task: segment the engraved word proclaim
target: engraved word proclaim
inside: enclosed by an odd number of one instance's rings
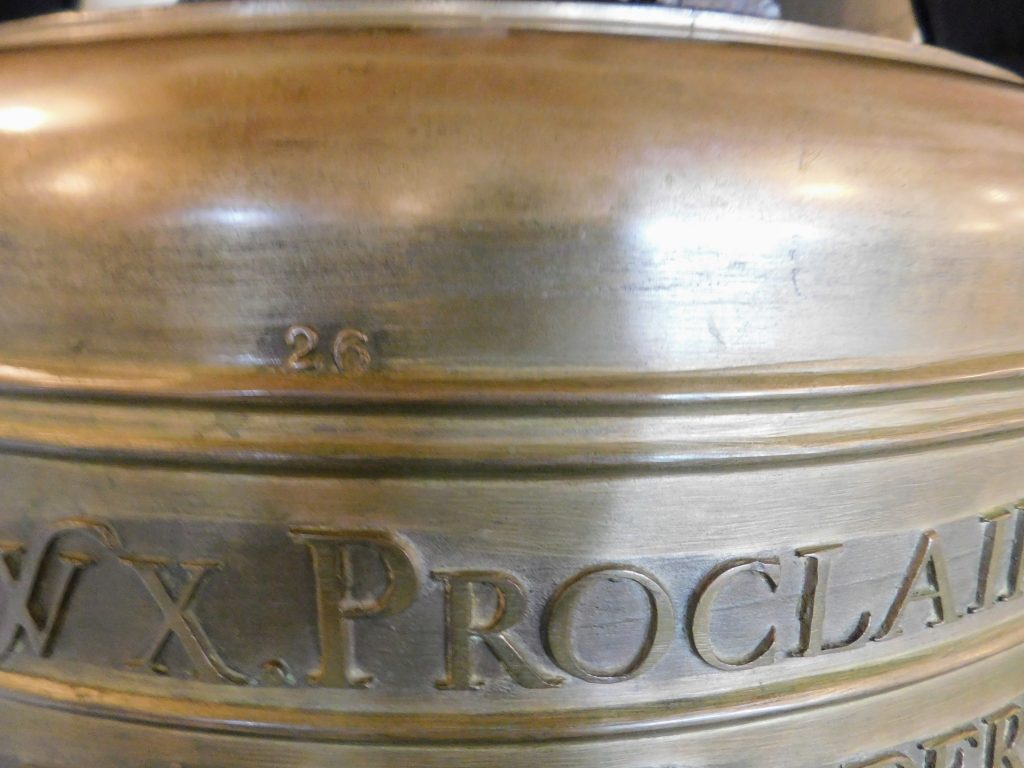
[[[0,543],[0,664],[12,654],[59,655],[61,636],[85,629],[95,645],[97,628],[114,630],[103,657],[124,653],[121,667],[145,674],[173,675],[211,684],[307,686],[357,690],[393,684],[400,668],[403,684],[441,691],[472,691],[491,686],[542,691],[570,685],[622,683],[646,675],[719,674],[855,649],[968,621],[1024,594],[1024,505],[1012,504],[970,519],[944,524],[958,530],[946,543],[936,529],[842,543],[825,541],[756,555],[688,562],[685,558],[569,565],[561,574],[550,560],[539,572],[551,574],[538,583],[506,567],[461,567],[459,559],[473,554],[431,543],[420,550],[413,537],[388,530],[269,526],[257,533],[262,554],[308,575],[306,589],[293,589],[303,578],[238,577],[238,564],[252,563],[244,551],[230,552],[224,542],[245,540],[185,531],[180,541],[211,541],[219,547],[212,559],[151,544],[140,554],[106,522],[74,519],[53,523],[23,543]],[[105,622],[65,620],[81,594],[78,576],[87,570],[93,607],[98,594],[114,596]],[[134,600],[130,621],[110,621],[124,595]],[[893,564],[883,572],[858,572],[865,562]],[[629,627],[613,642],[603,627]],[[231,616],[243,617],[245,626],[225,625]]]

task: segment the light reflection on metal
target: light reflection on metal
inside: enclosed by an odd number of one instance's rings
[[[48,116],[45,111],[34,107],[18,105],[14,106],[0,106],[0,132],[13,133],[29,133],[35,131],[47,122]]]
[[[240,204],[216,204],[194,208],[187,212],[180,218],[185,225],[204,226],[211,226],[228,229],[236,228],[243,229],[255,227],[263,227],[279,224],[283,215],[282,211],[263,206]]]
[[[1014,199],[1014,194],[1004,189],[998,188],[991,188],[985,191],[985,198],[991,202],[997,204],[1002,204],[1012,202]]]
[[[678,258],[687,252],[698,253],[706,251],[747,257],[766,256],[790,247],[810,245],[822,236],[820,230],[810,223],[787,221],[770,221],[758,220],[749,215],[740,214],[713,220],[673,218],[659,218],[642,224],[642,242],[670,258]],[[681,264],[682,270],[688,268]]]
[[[65,172],[54,177],[50,184],[51,189],[57,194],[71,196],[75,197],[87,195],[94,190],[95,184],[93,179],[83,174],[71,172]]]

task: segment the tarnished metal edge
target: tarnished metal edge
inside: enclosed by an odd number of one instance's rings
[[[778,367],[722,369],[708,371],[655,374],[600,372],[563,375],[533,371],[517,375],[510,371],[477,372],[381,371],[362,376],[345,377],[329,374],[286,375],[275,369],[149,367],[144,373],[134,366],[107,365],[91,370],[79,364],[62,367],[52,362],[0,361],[0,398],[32,398],[161,405],[174,404],[200,408],[300,408],[326,410],[409,408],[512,410],[594,410],[720,407],[732,404],[772,410],[795,401],[813,402],[815,408],[829,408],[829,401],[868,398],[927,399],[948,390],[963,394],[1024,388],[1024,354],[1006,355],[912,363],[882,369],[858,366],[855,362]]]
[[[132,722],[142,725],[293,741],[434,746],[561,742],[646,737],[746,722],[860,700],[959,672],[1024,648],[1024,618],[1012,615],[987,631],[952,637],[935,645],[848,669],[838,680],[833,670],[756,688],[758,703],[753,706],[735,690],[697,700],[671,700],[608,708],[545,711],[543,728],[537,725],[537,712],[476,714],[469,720],[437,718],[437,712],[419,713],[334,712],[219,702],[206,704],[207,715],[198,717],[192,700],[137,692],[127,692],[41,678],[20,672],[0,671],[0,698],[35,706],[94,717]],[[737,708],[737,699],[746,703]]]
[[[189,444],[137,434],[117,434],[104,443],[97,438],[87,442],[80,433],[40,435],[37,439],[0,434],[0,453],[90,463],[178,468],[199,471],[260,473],[296,476],[361,477],[506,477],[623,476],[745,471],[782,465],[799,466],[852,461],[1024,438],[1024,412],[973,420],[965,419],[913,428],[876,431],[868,436],[860,432],[783,436],[763,441],[737,435],[734,440],[704,445],[676,444],[662,441],[603,444],[590,442],[548,444],[540,447],[509,442],[483,449],[479,445],[455,446],[424,441],[382,443],[365,441],[343,441],[314,446],[267,446],[252,442],[223,440]]]
[[[197,470],[321,476],[627,476],[751,470],[767,466],[835,463],[1016,439],[1024,437],[1024,411],[1020,406],[1021,376],[987,378],[969,369],[932,368],[932,387],[924,375],[906,380],[917,383],[919,390],[894,389],[893,381],[861,382],[863,389],[815,386],[807,381],[788,391],[789,400],[772,400],[788,393],[783,387],[702,393],[698,380],[690,381],[692,399],[669,407],[655,399],[655,407],[630,410],[631,428],[610,428],[605,419],[621,414],[604,399],[588,401],[586,391],[574,392],[588,408],[557,407],[557,396],[572,394],[552,388],[513,397],[499,388],[491,408],[454,403],[441,410],[405,401],[375,405],[353,400],[349,407],[313,408],[269,407],[266,401],[204,401],[184,409],[174,400],[146,399],[127,393],[109,399],[47,398],[10,394],[0,420],[0,453],[93,463],[187,468]],[[560,426],[571,410],[578,428],[565,435]],[[801,414],[778,422],[779,405]],[[627,383],[622,396],[642,390]],[[373,381],[361,384],[372,392]],[[415,395],[420,389],[406,382]]]
[[[862,57],[940,69],[1021,85],[1024,80],[1002,68],[936,48],[839,30],[828,30],[804,24],[686,9],[565,2],[480,2],[476,0],[361,0],[335,4],[296,0],[285,2],[246,2],[180,6],[123,11],[73,12],[0,25],[0,52],[36,47],[199,35],[357,28],[405,29],[474,29],[611,34],[774,46]]]

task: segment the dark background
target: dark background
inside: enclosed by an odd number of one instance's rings
[[[67,10],[72,10],[78,6],[76,0],[0,0],[0,20],[11,20],[38,14]]]
[[[1020,0],[912,0],[924,40],[956,51],[987,60],[1024,73],[1024,2]]]
[[[1024,0],[912,0],[924,41],[992,62],[1024,73]],[[65,10],[77,8],[78,0],[0,0],[0,21]],[[819,0],[824,5],[830,0]],[[685,5],[685,0],[676,0]]]

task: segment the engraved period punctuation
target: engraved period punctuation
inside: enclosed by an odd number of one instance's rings
[[[835,571],[844,556],[844,544],[823,543],[766,555],[731,557],[703,569],[693,587],[679,593],[658,569],[626,563],[597,563],[547,585],[532,583],[511,569],[462,568],[451,562],[428,563],[413,540],[390,530],[340,529],[294,526],[282,541],[305,550],[313,593],[292,598],[313,601],[318,663],[290,674],[291,664],[277,658],[262,662],[282,671],[276,684],[359,690],[380,685],[382,670],[367,662],[364,630],[399,617],[431,595],[442,632],[437,639],[393,627],[387,638],[403,655],[435,653],[440,676],[423,669],[425,681],[442,691],[472,691],[498,681],[536,690],[559,688],[573,681],[612,685],[642,676],[658,665],[672,647],[692,655],[705,670],[727,672],[850,650],[898,637],[910,628],[920,632],[962,621],[1021,594],[1024,559],[1024,507],[1018,502],[960,523],[975,527],[974,576],[954,582],[940,534],[934,530],[919,531],[892,582],[882,610],[857,610],[849,627],[841,631],[825,620],[836,596]],[[105,558],[132,574],[155,610],[155,622],[123,667],[156,674],[175,674],[164,661],[173,643],[182,674],[204,683],[270,684],[231,660],[203,619],[203,597],[209,584],[230,592],[229,552],[219,559],[191,557],[189,552],[156,555],[133,552],[108,522],[75,519],[55,523],[25,542],[0,546],[0,652],[4,658],[17,651],[45,658],[60,651],[59,633],[76,631],[61,619],[77,597],[78,574]],[[599,618],[610,624],[624,619],[638,630],[634,648],[613,663],[597,662],[581,650],[576,625],[583,601],[613,615],[615,603],[605,600],[616,584],[637,594],[640,614]],[[740,641],[722,633],[723,601],[732,623],[745,629]],[[766,614],[742,607],[754,599],[771,608]],[[783,583],[798,584],[796,594],[783,594]]]

